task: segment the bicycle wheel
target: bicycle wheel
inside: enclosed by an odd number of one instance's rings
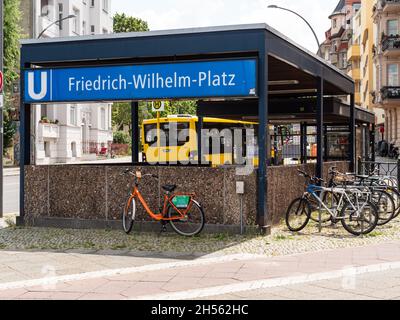
[[[378,210],[378,215],[379,219],[378,220],[377,225],[382,226],[386,224],[392,220],[395,213],[395,208],[396,210],[395,204],[393,198],[388,192],[381,190],[373,190],[371,194],[371,199],[373,203],[374,203]]]
[[[304,229],[307,225],[310,219],[311,215],[311,209],[310,204],[308,200],[303,198],[296,199],[290,204],[286,214],[286,224],[290,231],[294,232],[298,232]]]
[[[321,223],[326,223],[332,220],[332,216],[329,211],[320,205],[315,198],[311,196],[308,200],[310,205],[311,209],[310,219],[315,222],[320,223],[320,215],[321,217]],[[338,196],[330,191],[322,191],[324,192],[320,195],[324,204],[332,211],[337,210],[338,205],[339,201]]]
[[[395,209],[395,214],[394,214],[392,219],[394,219],[398,217],[400,213],[400,192],[394,187],[388,187],[386,191],[392,196],[395,203],[396,208]]]
[[[133,197],[132,202],[131,200],[129,204],[128,202],[126,206],[124,209],[122,223],[123,221],[123,228],[125,232],[125,233],[129,234],[132,230],[136,214],[136,201]]]
[[[197,236],[203,230],[205,223],[205,215],[203,210],[199,203],[192,201],[191,206],[184,218],[176,220],[171,220],[170,223],[173,230],[180,235],[187,237]],[[176,210],[171,206],[169,206],[168,211],[168,218],[173,218],[182,216]]]
[[[341,212],[341,218],[342,224],[345,230],[352,234],[356,236],[365,235],[370,233],[376,228],[378,220],[379,219],[377,209],[373,202],[368,200],[363,203],[355,204],[354,206],[356,210],[354,209],[352,204],[348,202],[345,204]]]

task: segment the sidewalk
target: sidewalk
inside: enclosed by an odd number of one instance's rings
[[[383,244],[269,258],[258,256],[241,255],[199,258],[189,257],[162,259],[154,257],[89,255],[76,253],[28,253],[0,252],[0,267],[4,270],[8,269],[8,275],[2,275],[0,286],[0,299],[145,299],[158,300],[212,298],[227,299],[250,296],[256,290],[276,290],[286,286],[305,285],[317,282],[322,283],[344,278],[359,279],[372,273],[383,274],[400,271],[400,241]],[[392,298],[400,295],[400,279],[392,291]],[[344,298],[348,297],[345,292],[336,291]],[[48,274],[38,273],[38,270],[52,271]],[[357,289],[350,286],[349,292]],[[385,284],[390,285],[390,278]],[[45,264],[47,269],[41,269]]]

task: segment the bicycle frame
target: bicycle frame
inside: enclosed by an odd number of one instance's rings
[[[131,195],[126,205],[125,211],[127,211],[132,201],[137,198],[144,208],[147,213],[156,221],[171,221],[184,219],[187,214],[191,208],[194,202],[193,197],[194,199],[195,194],[191,193],[179,193],[169,196],[166,194],[164,194],[164,202],[162,212],[158,213],[153,212],[141,194],[137,186],[135,186]],[[189,204],[185,210],[181,210],[175,206],[172,200],[177,196],[189,196],[190,198]],[[166,217],[169,204],[179,215],[175,217],[171,218]]]
[[[346,199],[347,201],[356,212],[358,217],[361,210],[363,210],[367,203],[365,201],[361,208],[356,208],[347,193],[348,190],[341,188],[326,188],[314,185],[308,185],[306,194],[311,194],[313,198],[317,200],[317,201],[332,217],[336,219],[338,216],[338,212]],[[332,192],[334,194],[340,194],[340,199],[336,209],[333,211],[327,207],[320,197],[318,196],[316,192],[324,192],[324,191],[328,192]],[[363,193],[367,194],[368,193],[357,190],[357,192],[363,194]],[[358,196],[357,199],[358,201]]]

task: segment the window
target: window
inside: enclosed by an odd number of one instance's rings
[[[94,7],[95,5],[95,0],[91,0],[91,7]]]
[[[77,114],[76,116],[77,110],[76,106],[71,106],[70,109],[70,124],[76,126],[77,124]]]
[[[110,11],[109,10],[108,0],[103,0],[103,10],[106,12]]]
[[[49,0],[41,0],[41,16],[47,16],[49,13]]]
[[[85,35],[86,33],[86,21],[83,21],[82,24],[82,35]]]
[[[59,30],[62,30],[63,28],[63,21],[61,21],[63,18],[63,5],[64,4],[60,3],[58,5],[58,20],[60,21],[59,24]]]
[[[333,28],[336,28],[337,26],[337,20],[335,19],[334,18],[332,22],[333,24]]]
[[[341,52],[339,56],[340,56],[341,61],[340,62],[341,67],[343,68],[347,68],[347,53],[345,52]]]
[[[44,144],[45,157],[48,158],[52,157],[51,156],[51,148],[50,143],[49,141],[45,141]]]
[[[398,64],[389,64],[388,67],[388,86],[397,86],[399,85],[398,68]]]
[[[75,18],[73,20],[73,30],[72,30],[75,34],[79,34],[79,30],[80,24],[79,20],[80,13],[78,9],[74,8],[73,11],[74,16],[75,14]]]
[[[91,34],[95,34],[95,26],[93,25],[91,25]]]
[[[160,140],[162,147],[167,147],[184,146],[189,140],[189,122],[170,122],[168,123],[160,124],[160,129],[164,132],[165,136],[165,141]]]
[[[398,21],[397,19],[395,20],[388,20],[387,23],[387,33],[389,36],[393,35],[393,36],[398,34]]]
[[[106,110],[103,108],[101,108],[101,121],[100,128],[103,130],[107,129],[106,128]]]

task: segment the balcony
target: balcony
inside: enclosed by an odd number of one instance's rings
[[[382,11],[384,13],[392,13],[399,12],[400,10],[400,0],[383,0],[381,1]]]
[[[57,124],[43,123],[39,123],[38,130],[39,139],[43,140],[44,139],[58,139],[60,135],[59,131],[59,127]]]
[[[349,61],[356,60],[360,58],[360,45],[356,44],[353,44],[349,49],[347,55]]]
[[[357,80],[361,80],[361,75],[360,68],[353,68],[348,71],[348,75],[352,78],[357,81]]]
[[[395,35],[397,36],[393,36],[385,37],[382,42],[382,51],[385,57],[400,57],[400,35]]]
[[[387,100],[400,99],[400,86],[386,86],[381,89],[381,96],[382,100]]]
[[[336,65],[338,62],[338,54],[336,53],[330,53],[330,62],[334,65]]]

